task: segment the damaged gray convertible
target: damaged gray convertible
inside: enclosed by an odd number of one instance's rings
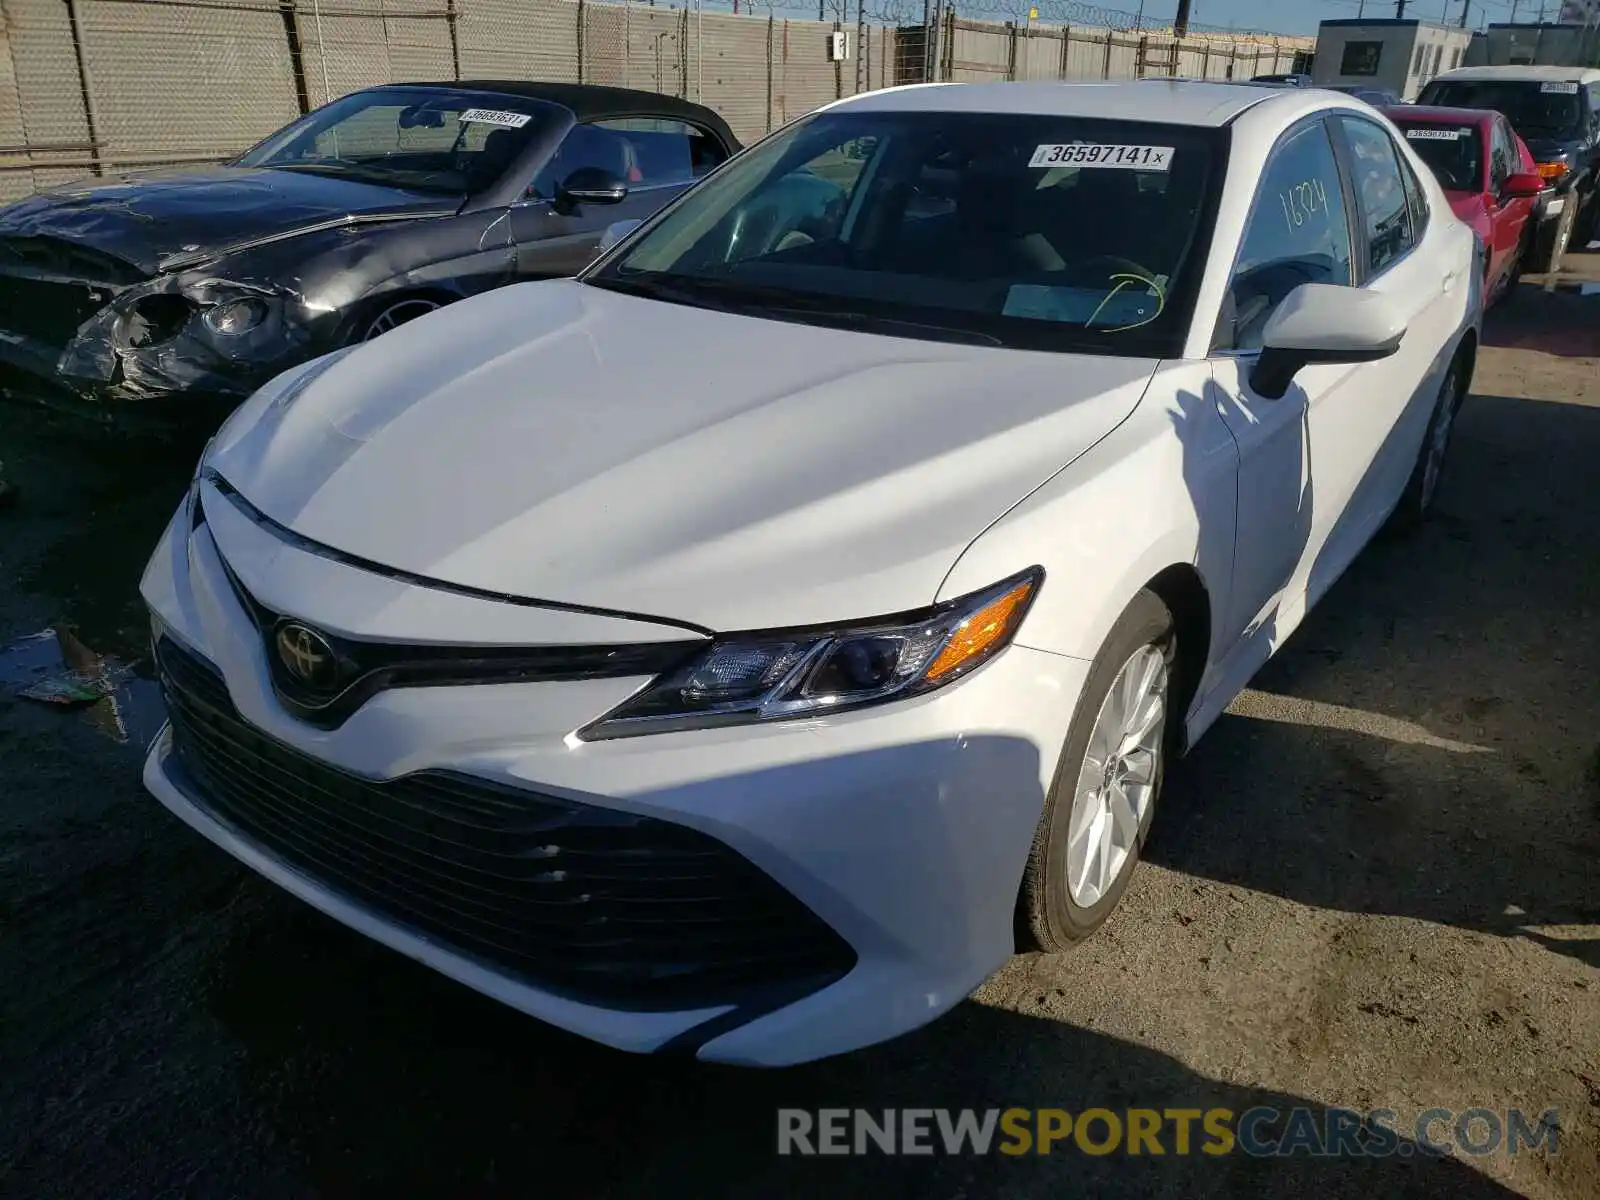
[[[41,194],[0,210],[0,392],[80,409],[108,420],[221,412],[294,363],[384,332],[455,299],[521,280],[570,275],[588,263],[610,223],[644,218],[739,148],[727,125],[709,109],[671,97],[603,86],[460,81],[382,86],[349,94],[302,118],[225,165],[96,181]]]

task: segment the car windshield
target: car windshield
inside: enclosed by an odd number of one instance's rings
[[[1443,188],[1456,191],[1477,192],[1483,187],[1482,156],[1479,132],[1475,127],[1396,120],[1396,124],[1403,132],[1409,145],[1433,172]]]
[[[889,334],[1028,348],[1136,355],[1173,353],[1187,325],[1212,219],[1212,193],[1223,168],[1220,132],[1181,126],[1008,114],[849,111],[817,114],[762,142],[687,194],[626,251],[583,276],[586,283],[684,303]]]
[[[437,88],[388,88],[354,93],[310,114],[239,157],[237,165],[303,171],[431,193],[462,194],[478,192],[496,182],[532,137],[560,119],[564,111],[557,106],[518,96]]]
[[[1581,115],[1577,83],[1503,80],[1437,80],[1430,84],[1419,99],[1419,104],[1496,110],[1504,114],[1522,137],[1563,137],[1576,135],[1580,129]]]

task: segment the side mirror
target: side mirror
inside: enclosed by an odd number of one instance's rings
[[[597,253],[603,254],[627,236],[643,222],[639,218],[610,223],[603,232],[598,244]]]
[[[1359,363],[1379,360],[1397,352],[1407,326],[1387,297],[1348,286],[1312,283],[1299,286],[1278,306],[1263,330],[1263,347],[1250,378],[1251,388],[1267,399],[1282,398],[1300,368],[1317,363]]]
[[[626,198],[628,191],[626,183],[620,178],[610,172],[598,167],[580,167],[573,171],[561,185],[558,191],[558,199],[569,205],[588,203],[599,204],[615,204]]]
[[[1534,197],[1544,190],[1545,183],[1542,177],[1533,173],[1516,173],[1507,177],[1501,189],[1501,196],[1508,199]]]

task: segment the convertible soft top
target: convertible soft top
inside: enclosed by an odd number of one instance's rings
[[[378,86],[418,87],[495,92],[525,97],[562,105],[570,110],[582,121],[642,116],[676,116],[708,128],[720,136],[732,148],[741,144],[720,116],[707,107],[678,97],[641,90],[600,85],[508,80],[461,80],[455,81],[407,82]]]

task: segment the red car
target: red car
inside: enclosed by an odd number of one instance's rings
[[[1411,148],[1431,168],[1445,192],[1455,215],[1474,229],[1487,249],[1484,286],[1485,304],[1491,303],[1509,292],[1521,274],[1524,256],[1535,232],[1537,199],[1546,185],[1528,148],[1501,113],[1487,110],[1406,105],[1386,107],[1380,110],[1401,130]]]

